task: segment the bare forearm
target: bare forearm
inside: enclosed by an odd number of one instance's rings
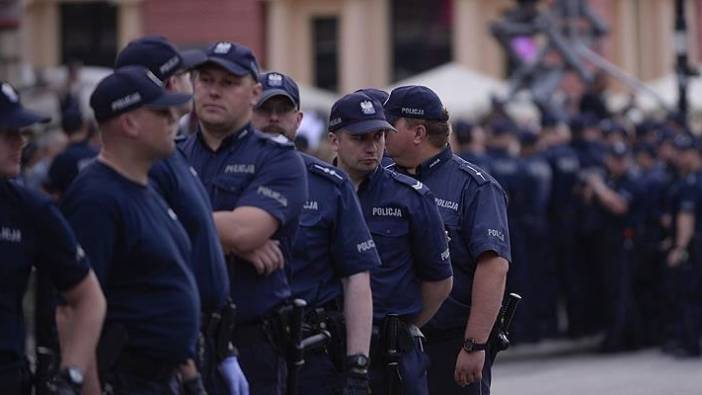
[[[422,309],[418,315],[414,318],[414,324],[421,327],[429,321],[434,315],[436,313],[443,302],[449,296],[452,286],[452,276],[444,280],[433,282],[422,282],[421,286],[422,304]]]
[[[232,252],[239,255],[250,253],[265,244],[278,228],[278,223],[274,218],[264,211],[253,207],[242,207],[232,211],[218,211],[213,213],[213,218],[222,246],[226,253]]]
[[[603,183],[600,183],[595,185],[593,189],[600,202],[610,211],[615,214],[620,215],[625,214],[628,210],[628,205],[627,201],[614,191],[610,189]]]
[[[692,238],[694,233],[695,223],[695,219],[693,214],[685,212],[678,214],[676,224],[676,235],[675,246],[685,248],[689,245],[689,243]]]
[[[372,314],[373,310],[369,276],[368,272],[364,272],[355,274],[343,280],[344,296],[344,315],[346,323],[347,349],[347,355],[362,354],[369,355],[370,340],[372,327]]]
[[[486,342],[488,338],[497,316],[500,309],[505,288],[507,269],[508,271],[508,263],[505,259],[493,254],[478,261],[474,275],[473,281],[471,305],[470,313],[465,333],[466,338],[470,337],[481,343]]]
[[[69,366],[81,368],[85,371],[91,366],[95,357],[95,352],[106,310],[106,302],[92,271],[86,284],[81,283],[80,287],[85,287],[80,291],[82,296],[69,299],[68,304],[65,308],[66,317],[71,320],[58,328],[65,333],[60,333],[59,337],[62,341],[62,358],[61,367]]]

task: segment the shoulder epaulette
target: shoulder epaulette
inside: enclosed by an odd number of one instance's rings
[[[474,165],[468,162],[464,162],[459,165],[460,169],[467,173],[480,185],[490,182],[490,177],[485,171]]]
[[[321,176],[337,184],[340,184],[346,181],[346,177],[337,169],[333,167],[327,166],[314,162],[310,162],[307,167],[310,172]]]
[[[410,177],[396,172],[391,170],[387,170],[393,178],[400,183],[409,187],[422,195],[430,191],[423,183]]]

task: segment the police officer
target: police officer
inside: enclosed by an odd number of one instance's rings
[[[557,274],[554,260],[549,259],[551,234],[548,228],[547,209],[551,191],[552,179],[551,167],[544,157],[538,135],[529,129],[522,129],[519,136],[521,149],[520,153],[523,166],[526,185],[530,186],[530,192],[526,194],[525,211],[520,218],[522,234],[525,244],[526,259],[529,264],[529,287],[532,299],[531,310],[535,318],[534,339],[543,336],[556,336],[558,331],[557,304],[558,300],[557,287]]]
[[[605,159],[606,174],[603,176],[595,172],[588,174],[585,181],[586,185],[583,194],[586,202],[590,202],[593,211],[601,218],[600,239],[598,249],[600,258],[590,264],[590,271],[601,277],[597,279],[602,285],[601,292],[605,294],[607,303],[598,308],[603,312],[606,334],[601,346],[601,352],[611,352],[638,347],[638,313],[633,302],[632,281],[635,266],[633,260],[633,231],[636,227],[637,216],[636,207],[639,192],[637,183],[631,171],[631,160],[629,148],[620,142],[608,148]]]
[[[577,154],[570,145],[570,138],[564,124],[552,116],[543,116],[542,121],[541,137],[545,148],[544,155],[550,166],[552,174],[551,192],[547,210],[548,226],[551,231],[551,250],[550,258],[557,273],[556,293],[564,303],[569,334],[573,337],[581,336],[584,332],[584,307],[586,297],[582,278],[579,274],[576,259],[576,233],[578,220],[577,216],[579,203],[575,192],[580,171],[580,163]]]
[[[3,393],[14,395],[31,395],[31,383],[27,361],[24,354],[25,334],[22,299],[27,287],[30,273],[33,266],[42,272],[46,272],[52,283],[62,293],[72,317],[70,331],[61,334],[66,340],[63,349],[60,374],[52,381],[53,390],[65,394],[79,394],[88,368],[93,364],[94,354],[105,312],[105,300],[95,276],[91,270],[83,250],[78,244],[73,233],[63,217],[49,200],[17,184],[13,179],[19,175],[21,150],[24,143],[23,129],[39,122],[47,122],[47,118],[23,108],[16,90],[5,82],[0,82],[0,255],[2,259],[0,266],[0,385]]]
[[[534,274],[533,263],[529,261],[529,249],[526,230],[524,225],[524,218],[528,211],[529,199],[533,192],[522,160],[518,157],[521,147],[518,139],[519,127],[511,121],[499,121],[491,125],[487,150],[486,169],[498,182],[506,192],[509,202],[507,209],[512,258],[514,264],[508,274],[507,286],[512,291],[520,294],[525,299],[515,317],[511,340],[515,342],[525,342],[537,340],[538,334],[536,315],[536,299],[532,295],[533,290],[531,278]]]
[[[418,328],[428,322],[452,289],[452,274],[446,237],[433,195],[422,183],[384,168],[380,164],[385,144],[385,133],[395,129],[386,121],[382,105],[363,93],[353,93],[340,98],[331,108],[329,128],[331,144],[337,155],[336,164],[348,174],[357,191],[365,219],[381,258],[381,266],[371,272],[371,286],[373,293],[373,314],[374,334],[372,338],[370,380],[372,393],[428,394],[426,379],[427,358],[423,351],[423,336]],[[399,321],[391,315],[399,316]]]
[[[304,366],[300,373],[299,394],[340,394],[343,387],[348,394],[368,394],[368,380],[367,371],[372,319],[372,302],[369,271],[380,265],[380,260],[365,222],[352,184],[344,173],[315,158],[301,153],[306,165],[309,195],[304,207],[294,245],[293,258],[289,266],[291,275],[293,296],[308,301],[308,323],[312,326],[337,330],[326,354],[319,349],[306,352]],[[260,76],[263,93],[254,111],[252,125],[263,132],[284,136],[293,141],[302,118],[299,90],[296,83],[288,76],[274,71]],[[345,368],[345,382],[338,372]]]
[[[248,386],[234,355],[227,355],[226,360],[221,352],[227,350],[228,344],[216,344],[218,339],[229,342],[228,337],[220,337],[219,332],[227,329],[222,318],[231,313],[227,302],[229,295],[229,284],[224,257],[211,214],[212,209],[205,189],[180,149],[176,149],[173,154],[153,166],[149,174],[154,186],[176,214],[188,233],[192,247],[191,265],[198,285],[202,316],[201,332],[204,343],[204,360],[198,360],[209,395],[246,392]],[[115,68],[133,64],[144,66],[161,80],[168,91],[186,93],[193,92],[188,70],[206,59],[202,52],[182,52],[164,38],[156,36],[148,36],[130,42],[117,56]],[[192,101],[178,107],[178,116],[182,117],[192,111]]]
[[[107,297],[108,306],[105,326],[98,355],[101,378],[117,394],[154,394],[170,393],[178,366],[194,358],[199,318],[199,300],[196,283],[190,267],[191,249],[187,234],[173,211],[149,183],[148,173],[153,163],[170,156],[175,148],[174,135],[177,120],[173,108],[190,100],[191,95],[166,92],[161,81],[147,69],[139,66],[128,66],[117,70],[102,80],[91,95],[90,103],[100,128],[103,146],[97,160],[82,171],[64,196],[62,208],[88,255]],[[198,375],[183,375],[185,388],[201,388]]]
[[[384,108],[398,132],[388,136],[388,152],[397,164],[397,168],[429,186],[433,192],[449,238],[449,248],[455,280],[451,293],[432,320],[424,327],[428,337],[426,349],[432,362],[429,371],[429,386],[431,394],[467,393],[474,394],[489,393],[491,363],[493,359],[486,344],[500,307],[504,291],[510,253],[510,237],[507,220],[505,193],[497,182],[481,169],[453,154],[448,145],[449,117],[438,96],[426,86],[407,86],[394,89]]]
[[[702,159],[699,154],[702,146],[698,140],[688,135],[680,135],[674,141],[678,156],[678,166],[683,177],[678,183],[676,198],[674,204],[674,242],[666,260],[668,276],[670,280],[670,291],[674,296],[674,318],[670,342],[667,346],[667,351],[679,358],[700,357],[700,337],[702,333],[702,309],[699,302],[702,291],[702,267],[700,263],[702,246]]]
[[[290,261],[294,236],[307,193],[304,163],[290,142],[275,139],[256,130],[250,124],[252,113],[261,93],[261,86],[258,80],[258,64],[251,50],[243,45],[227,42],[220,42],[213,45],[206,51],[207,61],[194,70],[195,111],[200,122],[199,130],[182,143],[182,148],[203,182],[213,205],[215,222],[221,242],[228,256],[232,300],[238,306],[236,340],[243,370],[249,382],[252,394],[282,394],[285,390],[285,363],[283,353],[286,344],[278,344],[283,338],[271,332],[279,316],[277,312],[291,296],[290,288],[283,265]]]
[[[465,160],[481,167],[487,166],[486,147],[486,136],[485,132],[481,126],[465,121],[459,120],[453,125],[451,137],[453,141],[449,143],[453,146],[452,150]]]

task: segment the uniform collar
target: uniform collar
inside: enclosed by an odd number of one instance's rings
[[[448,161],[452,158],[453,154],[449,146],[446,146],[443,150],[436,155],[430,158],[423,162],[417,167],[416,172],[416,177],[424,177],[428,176],[431,172],[440,167],[444,163]]]
[[[362,191],[374,189],[378,182],[382,177],[385,170],[382,166],[378,166],[373,172],[369,173],[359,186],[358,193],[361,193]]]
[[[253,129],[250,122],[249,122],[240,129],[233,133],[223,139],[221,144],[217,151],[212,152],[218,152],[224,150],[229,150],[253,134]],[[201,145],[207,150],[212,151],[211,149],[204,139],[202,131],[200,126],[198,125],[196,133],[197,138]]]

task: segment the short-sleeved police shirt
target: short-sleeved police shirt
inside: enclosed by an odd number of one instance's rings
[[[89,257],[107,299],[107,312],[105,325],[122,324],[128,333],[127,347],[147,356],[176,362],[194,356],[199,323],[200,304],[196,283],[189,265],[191,254],[188,236],[173,211],[153,188],[132,182],[101,162],[97,161],[84,169],[68,190],[61,207]]]
[[[676,215],[680,213],[687,213],[693,215],[695,218],[695,232],[698,233],[702,230],[702,172],[694,172],[679,180],[677,190],[680,191],[676,194],[675,199],[674,206],[676,210]]]
[[[373,294],[373,320],[377,322],[389,313],[412,317],[421,311],[422,307],[420,284],[425,281],[439,281],[451,277],[452,273],[447,241],[442,221],[434,200],[434,195],[422,183],[379,166],[359,185],[358,194],[363,213],[381,259],[381,265],[371,272],[371,286]]]
[[[174,211],[190,237],[192,252],[190,263],[197,282],[203,312],[215,312],[222,307],[229,296],[229,281],[223,253],[217,232],[213,221],[211,204],[204,188],[195,171],[189,164],[181,151],[177,149],[170,157],[156,163],[152,168],[149,174],[155,188]]]
[[[483,253],[491,251],[511,262],[510,238],[506,211],[507,199],[505,193],[497,182],[483,170],[454,154],[447,148],[421,165],[413,176],[428,186],[434,195],[449,237],[449,247],[454,274],[452,292],[428,325],[437,328],[452,328],[465,326],[471,302],[472,283],[477,259]]]
[[[255,130],[248,123],[245,127],[226,138],[216,152],[211,150],[204,141],[200,131],[182,142],[181,147],[188,160],[197,172],[210,198],[214,211],[230,211],[243,206],[255,207],[264,210],[276,219],[280,225],[272,238],[279,241],[286,262],[290,263],[293,243],[303,205],[307,197],[306,178],[304,163],[291,143],[280,142]],[[241,323],[252,323],[258,321],[291,296],[291,292],[285,270],[279,270],[266,276],[259,275],[251,264],[237,257],[229,256],[230,288],[232,299],[238,308],[237,320]]]
[[[0,353],[14,353],[19,359],[24,356],[25,334],[24,319],[22,304],[32,266],[47,273],[59,291],[69,290],[83,280],[89,271],[89,265],[70,227],[56,207],[46,198],[6,179],[0,179]]]
[[[380,265],[380,259],[364,219],[353,185],[342,171],[306,154],[300,154],[305,162],[308,180],[308,198],[304,205],[295,241],[291,269],[293,296],[307,301],[309,306],[321,306],[341,296],[340,278],[347,277],[357,273],[372,270]]]

